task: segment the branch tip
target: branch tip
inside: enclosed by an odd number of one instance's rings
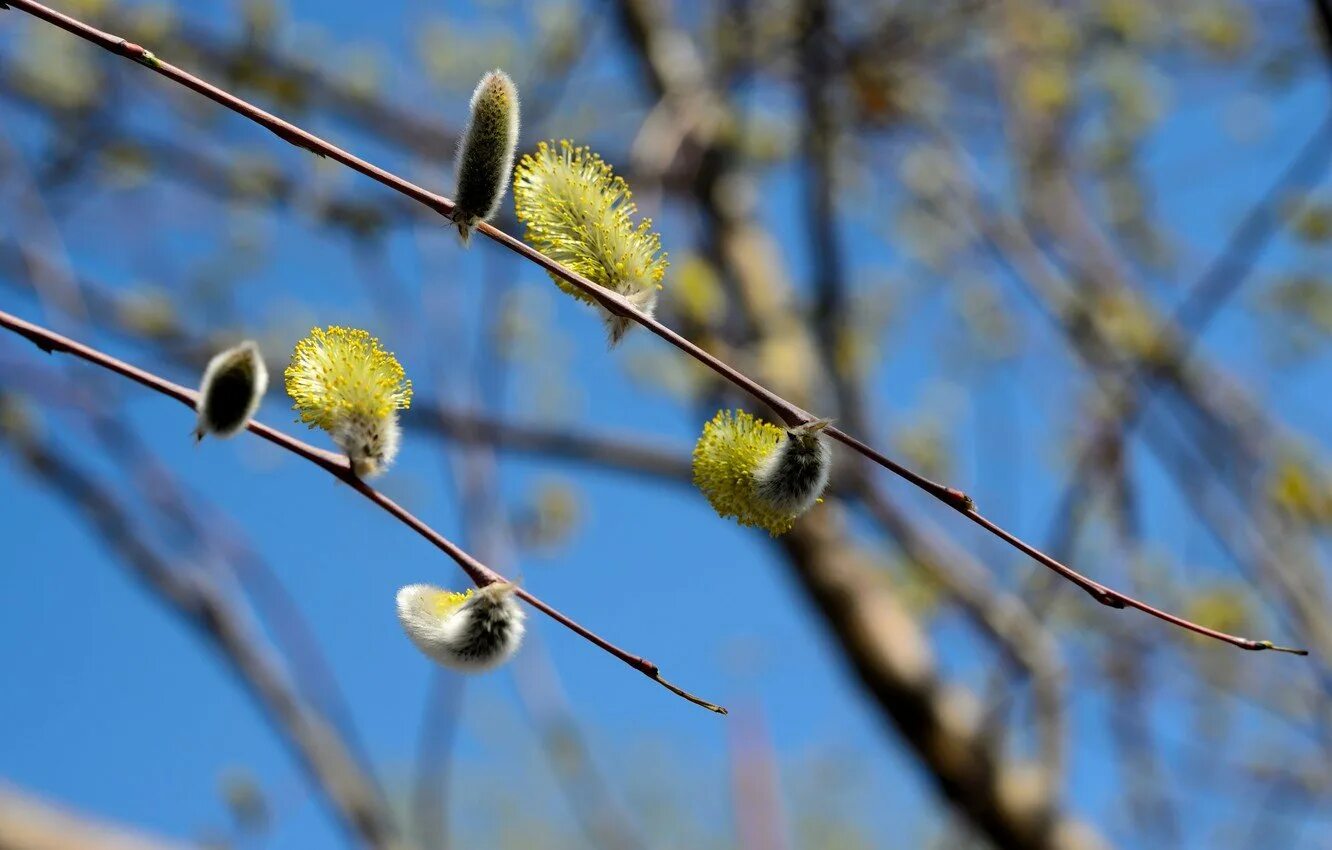
[[[711,703],[681,688],[666,680],[658,674],[647,674],[652,679],[673,693],[685,699],[714,713],[725,716],[730,712],[723,706]]]
[[[1270,640],[1253,642],[1250,648],[1256,651],[1263,650],[1268,650],[1300,656],[1309,656],[1309,650],[1303,649],[1276,645]]]

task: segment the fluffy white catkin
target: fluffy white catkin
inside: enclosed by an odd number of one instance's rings
[[[398,618],[406,634],[423,653],[447,667],[468,672],[480,672],[494,668],[510,658],[520,646],[525,631],[524,614],[514,595],[515,585],[500,581],[475,591],[454,593],[426,584],[408,585],[399,591],[396,598]]]
[[[789,531],[796,520],[818,502],[830,476],[832,452],[821,432],[829,423],[824,419],[791,428],[781,428],[758,419],[744,411],[722,410],[706,424],[692,454],[693,481],[721,517],[734,517],[741,525],[763,528],[775,537]]]

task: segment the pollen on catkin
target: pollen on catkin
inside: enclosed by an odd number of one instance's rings
[[[652,232],[650,219],[633,224],[637,209],[628,186],[596,153],[565,140],[556,143],[540,142],[536,153],[523,156],[515,172],[514,195],[517,218],[526,225],[525,240],[543,253],[595,283],[625,297],[634,307],[652,316],[668,263],[657,233]],[[613,347],[633,322],[602,310]],[[596,305],[595,299],[553,274],[555,285],[582,301]]]
[[[741,525],[762,528],[775,537],[791,529],[796,519],[817,503],[828,482],[831,465],[831,450],[820,432],[829,422],[821,420],[805,425],[784,429],[758,419],[746,412],[723,410],[706,424],[693,452],[693,481],[721,517],[734,517]]]
[[[223,438],[232,436],[244,427],[257,410],[268,385],[268,373],[257,344],[251,340],[217,353],[208,363],[202,377],[197,408],[198,416],[195,435],[198,440],[211,433]]]
[[[519,133],[519,102],[517,90],[512,81],[502,70],[496,69],[483,76],[471,98],[468,124],[460,140],[455,162],[456,184],[456,206],[452,216],[465,245],[478,222],[491,220],[498,211],[509,180]]]
[[[396,597],[397,614],[405,633],[425,655],[448,667],[469,672],[478,672],[494,668],[510,658],[520,646],[524,633],[524,613],[514,597],[515,586],[507,582],[497,582],[475,591],[453,592],[425,584],[415,584],[401,588]]]
[[[396,411],[410,407],[413,388],[397,358],[364,330],[332,326],[325,329],[315,328],[296,345],[285,375],[287,392],[294,401],[293,409],[300,411],[300,421],[326,431],[347,456],[356,475],[369,478],[384,471],[395,458],[402,438]]]

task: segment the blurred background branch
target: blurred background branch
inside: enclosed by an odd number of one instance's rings
[[[438,10],[411,3],[375,14],[331,2],[316,15],[257,0],[223,11],[104,0],[68,0],[62,6],[447,195],[455,129],[477,75],[501,64],[525,92],[524,151],[546,136],[592,143],[629,181],[672,255],[660,316],[700,346],[938,479],[960,482],[1010,528],[1048,527],[1049,552],[1200,621],[1240,632],[1286,632],[1317,650],[1306,664],[1232,654],[1095,606],[843,453],[829,500],[775,546],[715,520],[684,485],[698,423],[741,400],[712,375],[637,339],[609,359],[587,314],[559,299],[541,273],[457,247],[433,219],[164,88],[145,98],[142,71],[0,14],[0,303],[190,385],[208,356],[240,335],[260,337],[277,368],[292,341],[313,323],[364,323],[397,349],[419,386],[404,462],[387,483],[393,498],[517,572],[552,602],[593,612],[736,699],[738,729],[699,724],[638,689],[605,694],[606,665],[544,629],[507,674],[434,690],[387,613],[394,586],[427,578],[432,557],[335,492],[316,496],[263,447],[189,447],[145,399],[0,342],[0,381],[36,422],[59,415],[59,450],[91,479],[152,509],[137,532],[236,599],[248,597],[297,698],[316,710],[361,774],[383,772],[396,832],[461,846],[690,847],[1319,847],[1328,828],[1327,543],[1332,504],[1322,386],[1328,373],[1328,73],[1317,24],[1327,4],[1260,0],[946,2],[499,3]],[[6,571],[8,669],[29,687],[0,704],[0,719],[25,732],[0,748],[0,771],[42,792],[176,836],[219,818],[197,785],[224,751],[281,788],[270,834],[227,834],[224,844],[305,847],[347,843],[301,795],[232,711],[135,721],[171,698],[132,674],[174,676],[206,706],[227,698],[202,661],[170,656],[172,640],[114,592],[89,605],[66,591],[104,571],[115,550],[64,532],[65,500],[48,504],[8,440],[0,453],[9,552],[46,570]],[[195,793],[171,811],[141,808],[73,747],[126,773],[166,777]],[[43,607],[55,594],[108,637],[70,654]],[[98,693],[113,673],[132,680],[77,726],[33,718]],[[131,766],[113,741],[164,742],[178,728],[197,737],[189,752],[142,744]],[[238,465],[281,483],[260,495]],[[140,635],[137,666],[110,648]],[[87,656],[78,677],[50,674]]]

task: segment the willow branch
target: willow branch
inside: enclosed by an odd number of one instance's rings
[[[478,587],[508,580],[476,559],[407,510],[353,474],[345,457],[310,445],[252,419],[246,427],[249,431],[277,446],[316,465],[360,494],[412,529],[456,562]],[[120,375],[193,409],[198,401],[196,392],[42,327],[0,311],[0,326],[28,339],[44,351],[66,353]],[[725,708],[703,700],[663,679],[656,664],[646,659],[628,652],[586,628],[519,586],[515,593],[531,606],[563,626],[687,700],[715,712],[725,714]]]
[[[967,616],[999,645],[1001,652],[1031,680],[1042,766],[1048,775],[1052,787],[1059,785],[1053,778],[1062,774],[1064,761],[1063,744],[1065,725],[1062,700],[1066,684],[1064,667],[1056,641],[1023,597],[994,585],[985,569],[966,552],[922,523],[910,520],[871,482],[865,481],[858,495],[867,513],[896,543],[900,550],[963,609]]]
[[[371,778],[361,769],[333,726],[301,699],[266,644],[235,607],[205,576],[178,571],[137,535],[129,515],[120,505],[121,496],[100,484],[47,445],[17,430],[6,435],[32,472],[78,509],[137,576],[217,647],[247,690],[254,696],[277,731],[350,834],[373,850],[411,850],[397,835],[388,807]],[[11,847],[0,839],[0,847]]]
[[[138,62],[165,77],[259,124],[286,142],[346,166],[446,217],[453,215],[454,202],[360,158],[161,59],[147,49],[30,0],[19,0],[11,5],[117,55]],[[818,418],[783,398],[634,307],[622,295],[603,288],[568,269],[514,237],[490,225],[482,224],[478,229],[489,238],[569,283],[613,314],[630,319],[691,356],[771,408],[790,426],[812,421]],[[963,492],[933,481],[897,463],[837,429],[829,427],[824,432],[960,511],[971,508],[972,502]]]
[[[1066,337],[1076,355],[1091,366],[1107,397],[1113,400],[1140,400],[1132,392],[1134,388],[1118,379],[1111,385],[1113,371],[1103,364],[1116,358],[1112,344],[1101,332],[1093,314],[1087,312],[1076,299],[1064,294],[1039,249],[1020,227],[1010,226],[1000,218],[979,215],[974,210],[970,214],[976,219],[980,235],[998,260],[1013,271],[1016,278],[1029,288],[1039,308]],[[1148,445],[1161,454],[1167,470],[1174,470],[1178,452],[1167,448],[1163,452],[1157,448],[1157,438],[1149,432]],[[1310,639],[1316,639],[1315,648],[1321,650],[1324,642],[1317,631],[1308,631],[1308,618],[1297,616],[1297,630]],[[1188,502],[1193,505],[1195,501],[1187,485],[1196,479],[1191,476],[1176,474]],[[1133,420],[1126,418],[1131,411],[1141,411],[1141,404],[1123,411],[1122,422],[1127,429]],[[1061,503],[1060,514],[1069,514],[1071,503],[1067,492]],[[1087,454],[1082,460],[1089,464],[1095,457]],[[1088,470],[1082,469],[1079,475],[1084,478]],[[1278,563],[1269,559],[1266,564]]]
[[[448,218],[455,208],[452,201],[360,158],[217,87],[161,59],[143,47],[30,0],[9,0],[9,5],[118,55],[136,62],[266,128],[286,142],[346,166]],[[1006,530],[976,510],[974,502],[965,492],[932,480],[896,462],[874,448],[835,427],[827,427],[824,433],[951,507],[983,529],[1075,584],[1103,605],[1114,608],[1134,608],[1176,626],[1248,650],[1278,650],[1302,654],[1306,652],[1224,633],[1173,615],[1088,578]],[[782,397],[636,308],[619,294],[603,288],[568,269],[514,237],[484,222],[478,228],[485,236],[530,261],[589,296],[610,313],[634,321],[768,406],[789,426],[810,422],[819,418]],[[483,577],[491,571],[345,470],[337,475],[451,555],[467,572]],[[660,680],[653,665],[651,673],[634,661],[648,663],[626,654],[570,621],[565,625],[693,702],[697,699]],[[288,447],[332,471],[343,468],[334,456],[306,447],[301,451]],[[529,598],[528,602],[552,617],[563,617],[543,604]],[[271,440],[279,434],[268,429],[255,432]]]
[[[871,557],[852,542],[840,507],[831,502],[778,540],[789,556],[802,590],[844,648],[846,661],[866,691],[901,734],[905,746],[926,766],[929,779],[994,847],[1030,850],[1102,850],[1107,845],[1091,828],[1074,820],[1063,808],[1056,788],[1027,762],[1009,756],[970,706],[974,698],[967,688],[948,681],[938,670],[925,634],[903,606],[900,593],[884,580]]]

